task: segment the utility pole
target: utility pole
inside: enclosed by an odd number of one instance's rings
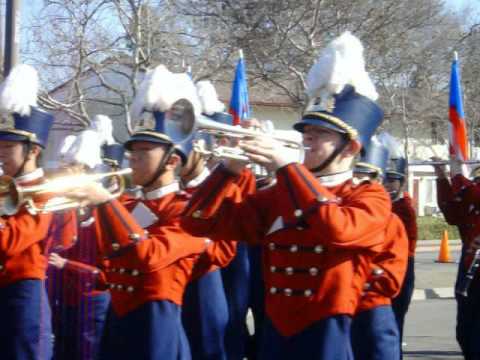
[[[4,43],[5,31],[4,27],[5,21],[4,13],[5,7],[5,1],[1,0],[0,1],[0,63],[2,68],[3,68],[4,60]]]
[[[6,18],[5,41],[5,49],[4,72],[5,78],[9,73],[12,67],[18,63],[20,38],[20,0],[7,0],[6,5]]]

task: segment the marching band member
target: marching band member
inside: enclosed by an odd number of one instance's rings
[[[46,254],[52,242],[55,231],[52,214],[31,214],[24,205],[12,214],[7,211],[8,201],[4,199],[0,224],[0,316],[2,323],[0,330],[0,353],[2,358],[8,359],[31,360],[50,359],[52,354],[50,309],[44,283],[47,264]],[[38,184],[44,182],[44,172],[38,165],[41,154],[47,143],[49,130],[53,122],[53,116],[37,108],[38,75],[34,69],[26,65],[17,65],[0,86],[0,112],[12,114],[14,123],[12,127],[0,129],[0,161],[3,165],[4,174],[14,178],[16,183],[23,186]],[[42,202],[48,199],[38,199]]]
[[[386,170],[385,187],[390,194],[392,201],[392,210],[402,221],[405,227],[408,237],[408,261],[407,270],[402,288],[398,296],[393,301],[392,305],[400,332],[400,344],[401,358],[403,358],[403,352],[401,346],[403,338],[404,319],[407,312],[413,295],[415,275],[414,268],[414,259],[418,233],[417,228],[416,215],[412,200],[409,194],[403,190],[406,182],[405,180],[407,164],[405,158],[392,159],[394,166]]]
[[[383,112],[374,101],[377,95],[364,67],[362,46],[358,39],[346,32],[326,49],[308,77],[308,92],[315,100],[294,128],[302,133],[304,143],[308,148],[303,165],[282,150],[281,144],[273,139],[261,138],[240,141],[240,146],[252,162],[258,163],[276,175],[276,185],[250,195],[240,203],[235,203],[223,197],[239,174],[245,174],[245,163],[231,159],[215,170],[192,197],[182,222],[187,229],[197,235],[208,235],[212,239],[229,238],[263,245],[263,266],[266,289],[266,320],[261,358],[267,360],[298,359],[352,359],[350,340],[350,325],[367,276],[369,260],[373,255],[371,250],[383,242],[385,225],[391,214],[389,197],[379,184],[369,182],[355,187],[351,180],[354,157],[368,141],[382,120]]]
[[[55,340],[54,360],[75,359],[83,360],[96,358],[103,330],[110,301],[110,294],[103,289],[103,275],[96,265],[98,253],[94,222],[91,212],[83,208],[83,214],[79,215],[77,240],[73,246],[62,251],[52,253],[49,258],[49,264],[60,270],[50,276],[53,281],[51,288],[56,297],[52,304],[57,309],[53,313]],[[99,129],[112,129],[111,119],[103,115],[96,115],[92,122],[92,128],[83,132],[71,141],[67,136],[61,150],[61,163],[69,168],[76,167],[83,167],[83,172],[92,172],[99,168],[119,168],[123,159],[124,145],[113,143],[112,136],[105,136],[105,132]]]
[[[192,360],[228,360],[225,343],[225,332],[229,318],[228,306],[220,270],[216,268],[191,282],[186,288],[182,310],[182,320],[192,353]],[[206,165],[205,158],[198,152],[192,150],[192,141],[205,141],[202,137],[183,142],[178,149],[184,161],[180,173],[182,188],[191,195],[208,176],[210,172]],[[208,117],[213,117],[217,114],[231,115],[223,113],[224,106],[218,99],[215,89],[210,81],[201,81],[196,84],[197,91],[202,107],[202,113]],[[216,258],[214,251],[217,246],[213,243],[208,245],[208,250],[201,256],[194,272],[202,268],[211,268],[212,258]],[[225,242],[221,259],[225,260],[220,263],[219,267],[227,266],[235,254],[236,244],[232,242]]]
[[[180,189],[175,174],[181,160],[170,137],[165,134],[165,117],[186,116],[192,118],[197,114],[198,102],[194,86],[187,74],[172,74],[162,65],[147,74],[132,105],[132,117],[136,119],[153,111],[155,128],[136,131],[124,145],[129,152],[133,183],[142,187],[141,198],[131,198],[127,196],[115,201],[103,187],[93,183],[82,188],[72,195],[89,204],[98,205],[96,211],[96,225],[100,243],[101,262],[111,294],[112,310],[107,321],[105,336],[99,358],[106,359],[182,360],[191,358],[188,344],[181,321],[181,306],[185,288],[191,276],[196,259],[207,249],[207,239],[190,236],[180,226],[180,216],[186,204],[187,196]]]
[[[400,359],[399,332],[395,317],[391,305],[391,299],[399,293],[405,276],[408,254],[408,240],[404,226],[400,219],[393,212],[385,231],[385,239],[380,253],[373,260],[371,266],[371,274],[367,283],[356,314],[352,324],[352,345],[355,359],[363,359],[367,360],[374,359]],[[355,166],[354,175],[358,181],[372,181],[381,183],[388,161],[388,149],[373,137],[365,155]]]
[[[447,222],[452,225],[456,225],[459,231],[462,242],[462,249],[455,286],[456,291],[457,311],[456,338],[464,357],[469,360],[480,359],[480,349],[477,335],[480,330],[480,322],[478,316],[478,308],[480,300],[480,285],[477,274],[467,288],[461,290],[465,285],[467,269],[471,266],[474,253],[478,246],[475,241],[479,234],[478,226],[480,210],[479,182],[480,176],[479,167],[472,169],[469,179],[466,175],[465,166],[452,159],[450,166],[452,179],[450,184],[446,171],[445,166],[439,165],[434,166],[437,177],[437,196],[438,204]],[[467,296],[461,293],[465,290],[467,291]]]

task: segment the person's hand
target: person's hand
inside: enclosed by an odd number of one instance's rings
[[[435,173],[437,177],[443,179],[447,177],[447,175],[446,164],[435,164],[431,165],[433,166]],[[442,159],[436,156],[432,156],[430,159],[434,162],[438,162],[442,161]]]
[[[92,181],[78,187],[65,193],[64,196],[75,199],[79,201],[81,207],[85,207],[89,205],[97,205],[108,202],[114,198],[114,196],[100,184]]]
[[[68,260],[60,256],[56,253],[51,253],[48,259],[48,263],[53,266],[59,269],[60,269],[64,268]]]
[[[293,162],[298,162],[298,155],[296,152],[286,148],[278,141],[267,136],[266,136],[248,140],[242,140],[239,145],[245,152],[247,157],[253,162],[265,167],[269,172],[273,172]]]
[[[450,161],[450,170],[451,176],[452,178],[457,175],[459,174],[467,178],[468,178],[468,170],[467,165],[457,158],[451,158]]]
[[[251,118],[249,119],[245,119],[241,121],[240,125],[244,128],[257,129],[261,129],[261,125],[260,121],[255,118]]]
[[[226,169],[230,172],[236,175],[240,175],[248,163],[244,161],[235,159],[226,159],[222,161]]]

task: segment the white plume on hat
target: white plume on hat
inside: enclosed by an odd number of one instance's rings
[[[194,111],[197,116],[201,111],[201,105],[197,95],[195,86],[191,78],[186,73],[171,73],[164,65],[160,65],[151,71],[147,72],[144,79],[141,84],[131,107],[131,116],[134,121],[140,119],[144,110],[165,112],[170,109],[175,102],[181,99],[186,99],[193,105]]]
[[[219,101],[217,93],[215,87],[210,81],[205,80],[197,82],[196,87],[199,99],[202,106],[202,112],[208,115],[212,115],[219,112],[223,112],[225,109],[225,105],[220,101]]]
[[[60,148],[59,152],[61,157],[63,158],[64,155],[68,153],[69,149],[70,149],[77,138],[77,136],[72,134],[65,137],[60,146]]]
[[[16,113],[22,116],[29,116],[31,112],[31,107],[36,107],[39,85],[39,80],[37,72],[31,65],[21,64],[14,67],[0,86],[0,111],[10,113]]]
[[[383,131],[376,136],[377,140],[381,142],[388,150],[389,152],[389,157],[392,159],[396,159],[405,157],[404,154],[403,148],[399,142],[392,135],[387,132]]]
[[[110,145],[115,143],[113,136],[113,127],[111,118],[105,115],[98,114],[94,116],[91,124],[91,128],[98,133],[100,145],[104,145],[105,144]]]
[[[350,85],[354,87],[357,93],[362,95],[374,101],[378,99],[378,94],[375,89],[374,85],[365,69],[365,62],[363,54],[364,49],[359,39],[347,31],[330,43],[320,54],[319,58],[311,68],[306,79],[306,93],[310,99],[320,98],[322,102],[334,95],[340,93],[346,85]]]
[[[92,129],[87,129],[76,135],[70,135],[65,138],[60,148],[60,160],[65,164],[82,164],[87,166],[92,169],[96,166],[102,163],[101,154],[101,140],[97,132]]]

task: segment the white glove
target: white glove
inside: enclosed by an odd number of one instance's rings
[[[467,178],[468,178],[469,174],[467,165],[461,161],[455,158],[451,158],[453,159],[450,159],[450,173],[452,178],[457,175],[459,174]]]

